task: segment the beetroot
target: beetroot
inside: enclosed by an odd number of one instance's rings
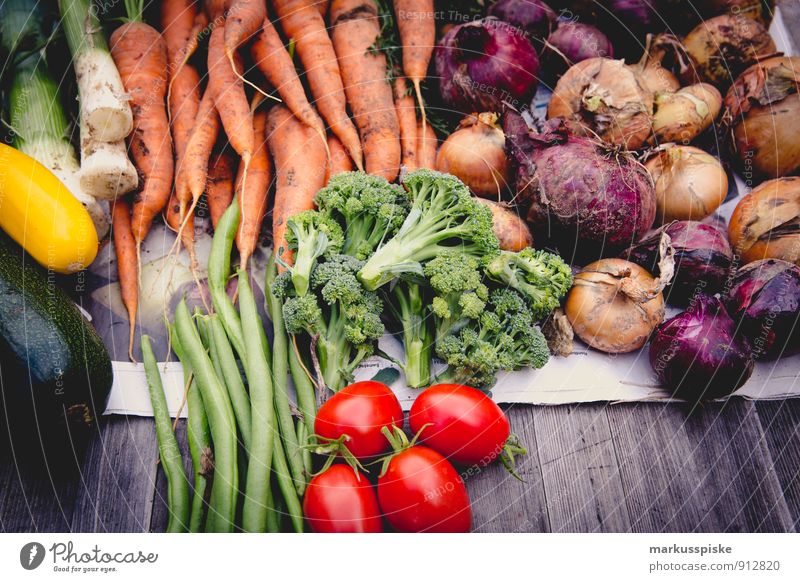
[[[528,219],[539,240],[546,239],[564,254],[572,252],[577,260],[586,262],[602,257],[615,256],[639,240],[652,227],[656,210],[654,189],[645,169],[628,153],[611,149],[601,142],[571,134],[563,120],[552,120],[541,134],[531,130],[522,117],[514,112],[508,112],[505,117],[506,148],[511,158],[518,201],[529,206]]]
[[[797,353],[800,349],[800,267],[786,261],[775,259],[765,259],[746,264],[735,273],[725,298],[727,306],[732,316],[739,321],[742,329],[749,339],[755,356],[760,359],[767,359]]]

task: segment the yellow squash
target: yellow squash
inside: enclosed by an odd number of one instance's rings
[[[89,266],[96,256],[98,249],[98,238],[90,216],[81,204],[54,174],[34,159],[15,149],[0,143],[0,228],[25,249],[35,260],[48,269],[65,274],[77,272]]]

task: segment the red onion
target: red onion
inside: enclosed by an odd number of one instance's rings
[[[576,63],[594,57],[604,57],[613,58],[613,47],[607,36],[594,26],[580,22],[567,21],[560,23],[558,27],[548,38],[548,45],[542,54],[543,68],[549,73],[555,76],[560,76],[570,67]]]
[[[732,279],[730,288],[726,296],[726,304],[732,316],[739,321],[752,346],[756,358],[774,358],[783,355],[790,355],[800,351],[800,267],[786,261],[775,259],[766,259],[747,264],[736,272]]]
[[[490,17],[454,27],[443,37],[434,55],[437,74],[440,80],[440,93],[445,104],[463,112],[487,111],[502,112],[504,102],[517,107],[533,98],[538,83],[539,61],[535,48],[528,37],[512,26],[494,18]]]
[[[664,30],[665,26],[664,21],[660,15],[659,0],[598,0],[602,6],[598,11],[601,28],[607,32],[611,38],[614,38],[615,45],[625,57],[638,57],[642,52],[646,35]]]
[[[733,392],[745,383],[752,373],[754,365],[747,343],[740,334],[736,334],[736,324],[719,298],[700,295],[688,310],[666,321],[656,331],[649,347],[650,362],[659,380],[679,397],[692,401],[707,400],[724,396]]]
[[[659,246],[664,232],[670,237],[670,245],[674,251],[674,276],[670,285],[664,292],[665,297],[669,303],[684,306],[695,296],[701,293],[712,295],[722,289],[731,266],[732,251],[724,230],[715,226],[694,221],[675,221],[656,230],[626,252],[622,257],[640,265],[655,275],[660,275],[658,265],[661,258]]]
[[[547,4],[540,0],[499,0],[490,6],[488,14],[513,25],[523,30],[536,42],[536,40],[542,41],[548,38],[555,26],[556,14]]]
[[[553,120],[542,135],[530,131],[524,120],[515,112],[508,112],[505,117],[506,149],[510,152],[514,168],[518,200],[531,206],[527,216],[537,236],[541,233],[564,252],[575,249],[577,258],[586,259],[615,255],[640,239],[651,227],[655,218],[655,197],[652,183],[647,172],[630,154],[610,149],[599,141],[570,134],[563,121]]]

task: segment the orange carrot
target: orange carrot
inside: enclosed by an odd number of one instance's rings
[[[342,142],[359,169],[363,169],[363,156],[361,143],[356,129],[347,113],[344,89],[337,59],[331,40],[328,35],[325,22],[319,11],[310,0],[274,0],[273,4],[278,14],[284,33],[294,40],[296,50],[305,69],[311,92],[315,99],[319,112]]]
[[[402,46],[402,56],[404,73],[413,83],[423,120],[427,120],[421,92],[421,83],[425,78],[436,41],[436,30],[434,0],[394,0],[397,26]]]
[[[327,15],[328,9],[330,4],[330,0],[316,0],[316,6],[320,14],[324,19]]]
[[[417,160],[418,168],[436,169],[436,160],[438,141],[434,129],[426,122],[420,120],[417,130]]]
[[[338,138],[333,135],[329,135],[327,139],[328,147],[330,153],[330,157],[326,167],[325,184],[327,184],[330,178],[340,173],[352,171],[354,167],[351,159]]]
[[[246,184],[243,184],[243,166],[240,166],[236,182],[237,198],[241,213],[241,218],[236,238],[237,247],[239,251],[242,268],[246,269],[249,258],[255,250],[263,221],[267,211],[269,186],[272,180],[272,167],[268,152],[265,135],[267,120],[267,112],[259,109],[254,115],[254,125],[257,145],[252,157],[248,172]]]
[[[270,84],[277,89],[284,104],[302,121],[317,131],[321,136],[325,137],[325,128],[323,122],[306,97],[304,88],[297,74],[291,58],[276,30],[269,19],[264,19],[262,31],[256,38],[251,47],[251,55],[256,65]]]
[[[314,207],[313,199],[316,193],[324,184],[326,157],[325,149],[313,130],[296,119],[286,107],[279,105],[272,108],[268,114],[266,131],[268,145],[274,161],[276,177],[276,189],[273,214],[273,250],[286,264],[291,264],[292,254],[288,249],[285,236],[287,219],[297,213]]]
[[[194,217],[193,213],[189,213],[182,217],[181,214],[181,205],[174,190],[163,213],[165,222],[170,229],[180,235],[181,242],[186,249],[194,263],[195,252],[194,249]]]
[[[217,26],[211,33],[208,50],[208,89],[214,99],[215,105],[232,146],[244,161],[245,169],[254,150],[255,141],[252,115],[241,77],[236,74],[224,52],[224,44],[225,26]]]
[[[233,0],[226,16],[224,42],[225,52],[233,67],[235,51],[260,29],[267,15],[266,0]]]
[[[205,0],[204,3],[205,10],[210,20],[214,21],[219,18],[224,19],[225,13],[230,6],[232,0]]]
[[[234,159],[226,150],[213,156],[209,166],[206,190],[207,201],[212,224],[216,228],[218,222],[231,203],[234,195]]]
[[[414,101],[413,97],[408,94],[406,81],[404,77],[397,76],[394,82],[394,91],[395,107],[398,117],[402,158],[402,166],[405,172],[409,172],[415,170],[417,166],[416,154],[417,144],[417,122]]]
[[[181,207],[181,216],[183,217],[190,202],[193,206],[205,190],[206,184],[209,157],[219,132],[219,119],[211,91],[207,89],[201,100],[195,124],[190,136],[183,155],[179,160],[176,179],[176,194]]]
[[[383,176],[391,182],[397,177],[401,160],[400,131],[391,86],[386,82],[387,64],[384,53],[369,50],[380,36],[381,27],[378,18],[378,10],[373,0],[333,0],[331,8],[332,38],[346,92],[347,100],[360,133],[363,146],[365,166],[367,173]]]
[[[161,22],[162,33],[170,60],[170,67],[174,67],[176,62],[172,58],[179,54],[189,43],[191,32],[194,25],[196,14],[196,3],[192,0],[164,0],[161,4]]]
[[[121,299],[128,313],[129,325],[129,357],[131,361],[135,361],[133,354],[136,321],[138,306],[138,264],[137,243],[131,229],[131,206],[124,198],[118,198],[112,205],[112,231],[116,258]]]
[[[125,88],[130,97],[134,127],[129,139],[133,160],[143,178],[143,186],[134,199],[132,214],[132,232],[139,245],[149,232],[154,217],[166,206],[170,195],[174,173],[172,144],[164,99],[167,87],[167,61],[166,46],[158,31],[141,21],[133,20],[124,23],[111,34],[111,53]]]

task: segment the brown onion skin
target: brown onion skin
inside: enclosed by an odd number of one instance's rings
[[[491,209],[493,218],[493,231],[499,240],[501,249],[516,252],[528,247],[532,247],[534,243],[533,236],[527,224],[514,208],[507,203],[488,200],[483,198],[477,198],[477,200]]]
[[[800,351],[800,267],[791,263],[776,259],[766,259],[747,264],[739,269],[732,277],[729,288],[724,299],[731,316],[739,322],[748,339],[756,359],[773,359],[778,357],[792,355]]]
[[[770,25],[774,12],[775,0],[695,0],[694,4],[696,8],[704,18],[708,18],[726,13],[739,14],[760,22],[766,27]]]
[[[738,160],[744,178],[748,180],[755,178],[777,178],[800,173],[800,94],[797,89],[800,78],[800,57],[774,57],[762,61],[752,66],[742,73],[728,91],[724,102],[725,112],[723,119],[727,120],[732,129],[730,146],[733,154]],[[788,77],[786,96],[780,97],[774,89],[767,89],[768,80],[777,77],[780,72]]]
[[[687,144],[691,142],[703,132],[710,127],[719,114],[722,107],[722,96],[714,86],[706,83],[697,83],[683,88],[671,93],[668,92],[657,94],[655,100],[655,112],[653,118],[653,135],[648,142],[655,144],[673,142]]]
[[[759,59],[775,53],[776,46],[767,29],[759,22],[741,15],[723,14],[702,22],[685,36],[683,44],[691,62],[684,75],[684,83],[690,83],[696,80],[709,83],[722,90],[727,89],[740,73]]]
[[[565,313],[576,335],[589,346],[607,353],[628,353],[644,346],[653,331],[664,318],[664,299],[661,293],[656,294],[653,298],[638,304],[613,285],[598,280],[613,280],[616,273],[629,272],[632,280],[645,287],[651,287],[655,284],[653,276],[637,264],[620,259],[603,259],[588,265],[575,276],[575,282],[566,299]]]
[[[741,263],[747,263],[768,258],[780,259],[800,265],[800,212],[800,177],[787,177],[764,182],[740,200],[731,217],[728,229],[728,235],[735,254],[739,256]]]

